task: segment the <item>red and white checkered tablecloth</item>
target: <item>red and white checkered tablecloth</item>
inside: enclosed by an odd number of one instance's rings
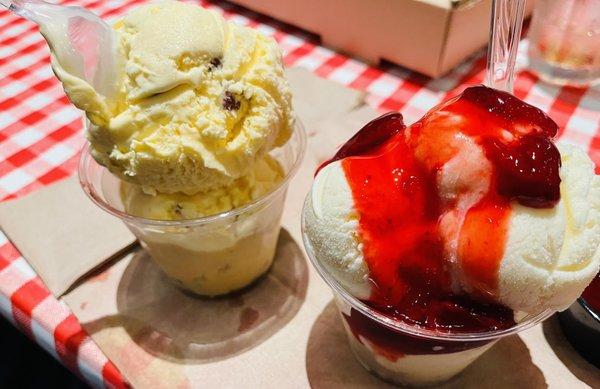
[[[50,68],[48,49],[34,24],[3,10],[0,14],[0,200],[17,197],[74,173],[79,150],[84,143],[80,112],[70,104]],[[310,35],[228,3],[202,0],[201,4],[224,14],[229,20],[256,28],[279,41],[287,66],[299,66],[310,70],[318,75],[368,92],[367,103],[382,110],[402,110],[408,123],[415,121],[430,108],[448,96],[456,93],[467,85],[482,82],[486,54],[482,51],[443,78],[434,80],[394,66],[372,67],[323,47]],[[115,367],[104,355],[82,328],[67,306],[53,297],[14,246],[0,232],[0,313],[59,360],[95,387],[125,387],[126,383]],[[600,89],[559,88],[544,84],[533,74],[525,70],[519,70],[515,84],[515,94],[547,112],[559,124],[561,140],[585,147],[599,168],[600,164]],[[84,6],[99,14],[110,22],[143,1],[66,0],[64,4]],[[518,61],[518,68],[525,69],[527,41],[521,43]]]

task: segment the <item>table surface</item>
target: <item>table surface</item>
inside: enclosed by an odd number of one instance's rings
[[[49,51],[35,25],[3,10],[0,14],[0,200],[18,197],[73,174],[84,139],[80,112],[70,104],[49,65]],[[461,91],[465,86],[481,83],[484,75],[485,55],[483,49],[443,78],[433,79],[388,64],[377,68],[322,47],[313,36],[263,16],[225,2],[201,0],[200,4],[224,14],[231,21],[256,28],[277,40],[283,52],[286,65],[303,67],[318,75],[367,92],[367,103],[383,111],[401,110],[408,124],[413,122],[440,101]],[[67,306],[53,297],[15,247],[0,233],[0,313],[69,368],[95,387],[122,387],[127,386],[120,373],[85,332]],[[546,85],[526,69],[527,39],[520,44],[517,63],[518,73],[515,84],[515,95],[546,111],[560,126],[560,140],[585,147],[600,170],[600,88],[581,89]],[[112,22],[128,10],[144,2],[139,0],[132,1],[68,0],[64,4],[85,6]]]

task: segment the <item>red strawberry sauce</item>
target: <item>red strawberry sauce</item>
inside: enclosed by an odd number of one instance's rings
[[[499,264],[503,256],[511,210],[511,200],[529,207],[544,208],[553,207],[560,199],[559,184],[560,154],[551,139],[557,134],[557,125],[541,111],[509,94],[482,86],[475,86],[435,108],[410,127],[405,127],[400,113],[389,113],[369,123],[341,148],[331,161],[340,160],[350,186],[358,215],[364,257],[369,269],[372,294],[365,303],[381,313],[406,323],[441,332],[481,332],[509,328],[515,324],[512,311],[496,302]],[[465,212],[463,221],[457,224],[457,239],[453,253],[449,253],[447,239],[440,227],[440,220],[456,209],[456,202],[441,197],[439,191],[440,170],[461,151],[453,140],[465,136],[480,149],[489,168],[481,173],[481,179],[489,183],[486,191]],[[354,310],[345,318],[355,334],[367,339],[384,355],[392,359],[406,353],[415,354],[456,351],[477,346],[451,342],[447,344],[416,339],[385,328]],[[457,268],[463,284],[471,285],[469,295],[454,286]],[[452,258],[459,266],[451,266]]]

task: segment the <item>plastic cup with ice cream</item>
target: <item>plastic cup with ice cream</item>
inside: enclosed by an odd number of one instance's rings
[[[268,270],[273,260],[287,186],[299,165],[305,146],[305,134],[293,111],[291,93],[285,75],[281,53],[275,40],[255,30],[228,22],[219,14],[196,5],[177,1],[161,1],[142,5],[131,10],[111,27],[115,44],[114,94],[105,95],[69,68],[62,67],[53,52],[52,66],[72,103],[85,112],[87,117],[86,134],[89,143],[82,153],[79,172],[83,189],[101,208],[123,220],[166,274],[183,288],[202,295],[215,296],[243,288]]]
[[[537,324],[549,317],[554,312],[544,311],[534,315],[524,315],[519,319],[518,324],[509,329],[485,332],[444,333],[423,329],[400,322],[378,312],[350,294],[323,265],[315,253],[308,235],[303,233],[304,245],[311,263],[332,291],[350,347],[358,361],[369,371],[385,380],[396,384],[416,386],[437,384],[446,381],[461,372],[498,341],[504,337],[516,334]],[[306,221],[303,217],[303,232]]]
[[[594,164],[581,148],[553,143],[558,127],[545,113],[509,94],[479,85],[431,109],[422,119],[407,127],[399,113],[388,113],[368,123],[319,168],[302,213],[303,244],[314,267],[331,288],[354,354],[367,369],[394,383],[409,385],[437,384],[459,373],[499,339],[519,332],[568,307],[580,296],[600,268],[600,177],[594,174]]]
[[[265,273],[272,265],[280,229],[280,222],[288,185],[300,165],[306,142],[304,130],[297,121],[292,137],[281,147],[272,151],[270,155],[283,168],[284,176],[271,190],[253,201],[237,208],[204,217],[179,220],[158,220],[139,217],[126,212],[121,193],[124,182],[114,175],[92,158],[87,147],[83,150],[79,165],[79,176],[82,188],[92,201],[105,211],[121,219],[139,240],[141,244],[167,276],[177,285],[184,289],[200,295],[213,296],[229,293],[245,287]]]

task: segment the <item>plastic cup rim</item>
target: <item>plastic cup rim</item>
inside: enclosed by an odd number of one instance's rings
[[[506,329],[481,332],[467,332],[455,333],[432,330],[402,322],[391,318],[378,312],[371,308],[361,301],[350,294],[325,268],[316,257],[310,239],[306,233],[305,222],[306,224],[305,213],[310,193],[309,191],[304,203],[301,217],[302,233],[303,243],[309,259],[319,275],[332,290],[351,306],[367,317],[394,331],[408,334],[416,337],[447,341],[454,341],[471,342],[489,340],[493,340],[512,335],[532,327],[542,322],[555,312],[551,310],[545,310],[533,315],[527,315],[527,319],[510,328]]]
[[[249,212],[258,207],[272,200],[279,192],[287,187],[290,181],[295,175],[299,168],[304,156],[306,148],[306,134],[303,126],[299,119],[296,119],[291,137],[298,136],[297,155],[291,167],[279,184],[277,186],[253,201],[243,206],[227,211],[198,218],[179,220],[161,220],[138,217],[117,209],[103,199],[94,188],[87,171],[88,166],[92,163],[97,163],[90,154],[90,146],[87,142],[81,152],[78,165],[78,176],[81,187],[87,196],[98,206],[104,211],[130,223],[156,227],[190,227],[202,225],[234,217]],[[280,147],[288,147],[287,143]],[[113,176],[117,179],[121,180],[118,176]],[[108,168],[102,167],[104,169],[108,172]]]
[[[582,297],[580,297],[577,301],[577,302],[587,313],[596,323],[600,324],[600,312],[598,312],[592,308],[590,304]]]

